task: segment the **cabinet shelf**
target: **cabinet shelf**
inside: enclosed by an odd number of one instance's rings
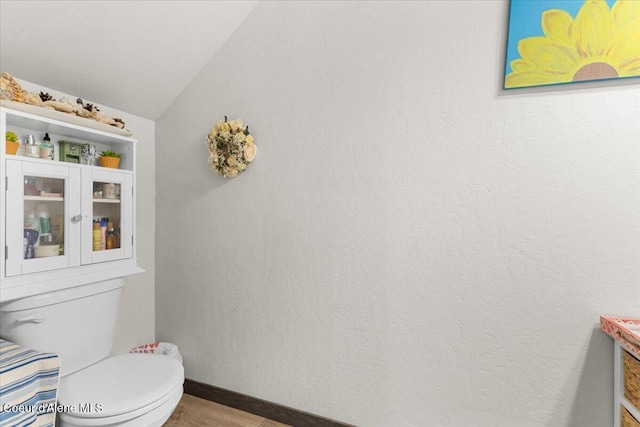
[[[640,409],[637,409],[626,397],[622,396],[621,395],[620,400],[621,405],[625,407],[630,414],[636,419],[640,419]]]
[[[87,165],[76,163],[65,162],[57,160],[48,160],[36,158],[17,155],[11,155],[5,154],[5,159],[14,159],[19,160],[25,162],[30,162],[37,163],[45,165],[60,165],[65,166],[74,165],[83,168],[89,168],[95,170],[117,171],[118,173],[133,174],[133,171],[126,169],[120,168],[116,169],[95,165]]]
[[[10,101],[1,100],[0,107],[7,108],[8,115],[7,124],[40,131],[64,135],[74,138],[79,138],[98,142],[102,142],[126,144],[135,143],[135,139],[131,138],[130,132],[95,121],[48,109]]]
[[[115,199],[93,198],[93,202],[96,203],[114,204],[118,204],[121,203],[120,199]]]
[[[64,197],[55,197],[37,196],[33,196],[25,195],[24,198],[25,201],[40,201],[44,202],[51,201],[56,201],[61,202],[59,201],[64,201]]]
[[[136,141],[130,134],[112,126],[97,122],[50,110],[38,108],[29,109],[29,112],[7,108],[7,104],[0,100],[0,115],[4,117],[3,122],[3,131],[14,131],[22,141],[29,135],[34,135],[37,140],[41,140],[45,133],[49,134],[51,141],[54,146],[55,158],[54,162],[60,160],[60,141],[66,141],[78,144],[90,144],[94,146],[97,153],[108,150],[118,152],[121,156],[121,161],[118,170],[134,172],[135,168],[135,149]],[[3,153],[2,158],[17,158],[33,161],[52,162],[49,160],[9,155]],[[54,114],[56,118],[39,116],[34,111]],[[78,123],[72,123],[62,120],[62,119],[79,119]],[[76,164],[82,164],[82,156],[78,153]],[[96,165],[82,165],[88,167],[103,168]],[[0,148],[4,147],[4,143],[0,143]]]

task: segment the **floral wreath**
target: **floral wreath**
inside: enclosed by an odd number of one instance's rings
[[[225,115],[224,121],[217,122],[207,136],[207,146],[210,153],[208,162],[216,174],[225,177],[234,177],[246,169],[248,163],[250,163],[255,157],[257,149],[253,136],[249,134],[248,126],[244,128],[241,119],[238,119],[229,121]]]

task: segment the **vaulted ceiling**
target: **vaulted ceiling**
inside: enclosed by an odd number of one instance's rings
[[[154,1],[148,0],[126,1],[14,1],[0,0],[0,71],[8,73],[15,77],[90,100],[153,120],[157,119],[238,27],[255,6],[257,1]]]

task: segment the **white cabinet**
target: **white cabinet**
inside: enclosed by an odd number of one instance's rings
[[[62,121],[0,107],[1,164],[3,178],[0,182],[0,211],[2,215],[0,255],[4,262],[0,263],[0,301],[4,301],[112,278],[124,276],[142,271],[137,265],[135,255],[135,139]],[[97,152],[109,149],[123,154],[120,169],[113,169],[58,161],[59,140],[95,145]],[[56,149],[55,161],[5,154],[4,135],[6,131],[14,131],[23,140],[30,134],[40,141],[48,132]]]
[[[80,169],[56,164],[45,164],[8,158],[6,162],[6,206],[5,253],[6,277],[14,277],[24,274],[40,272],[71,267],[80,265],[80,254],[78,247],[81,240],[79,219],[70,219],[81,213],[80,192]],[[30,212],[38,230],[33,233],[33,241],[25,243],[31,236],[24,234]],[[49,217],[48,230],[40,229],[41,220],[39,216],[40,212],[46,212]],[[46,249],[59,251],[57,255],[35,253],[35,250]],[[36,190],[41,188],[54,189],[55,193],[50,191],[40,196]],[[43,237],[50,237],[50,245],[40,244]],[[52,233],[51,225],[52,221],[55,229],[61,229],[61,233]],[[28,248],[30,255],[25,259],[25,252]]]
[[[93,167],[83,169],[82,182],[82,213],[83,217],[81,247],[81,263],[85,265],[95,263],[131,258],[133,254],[133,175],[101,168],[97,169]],[[110,220],[117,232],[117,243],[111,247],[107,247],[99,249],[95,248],[93,243],[93,219],[101,219],[106,218]],[[96,197],[96,193],[101,193],[101,197]]]

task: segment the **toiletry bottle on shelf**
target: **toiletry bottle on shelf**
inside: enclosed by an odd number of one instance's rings
[[[101,250],[106,250],[106,233],[108,218],[103,218],[100,220],[101,240]]]
[[[40,144],[39,151],[39,155],[41,159],[53,160],[54,158],[54,147],[50,140],[48,133],[46,133],[42,143]]]
[[[35,210],[28,210],[27,215],[24,220],[24,228],[33,230],[38,231],[39,234],[41,230],[40,227],[40,219],[36,217],[36,213]]]
[[[106,247],[107,250],[116,248],[116,233],[114,227],[113,222],[108,222],[107,225]]]
[[[46,204],[38,204],[36,207],[37,211],[37,215],[40,221],[40,228],[41,234],[50,234],[51,232],[50,219],[50,215]]]
[[[37,212],[40,222],[40,235],[39,237],[40,245],[49,245],[53,243],[53,240],[51,232],[50,218],[50,214],[48,208],[46,204],[40,204],[36,206],[38,212]]]
[[[92,233],[93,240],[93,251],[97,251],[101,250],[101,226],[100,222],[93,221],[93,235]]]
[[[39,147],[36,143],[35,139],[33,135],[28,135],[27,137],[23,148],[24,152],[24,156],[28,157],[39,158]]]

